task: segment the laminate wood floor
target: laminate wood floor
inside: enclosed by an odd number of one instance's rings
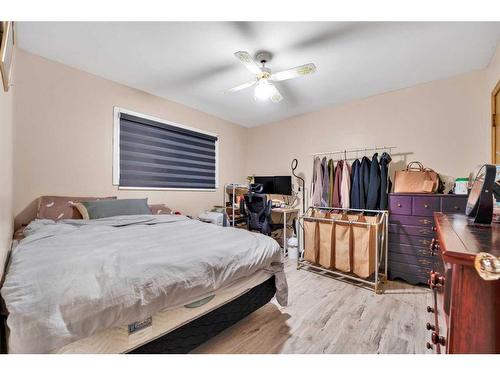
[[[289,306],[282,307],[274,300],[194,350],[193,353],[328,353],[426,353],[425,347],[429,334],[424,325],[430,319],[430,314],[426,312],[426,306],[431,304],[432,296],[428,289],[421,287],[415,287],[402,283],[389,281],[384,294],[377,295],[372,291],[341,281],[304,270],[296,270],[294,262],[287,260],[286,271],[289,288]]]

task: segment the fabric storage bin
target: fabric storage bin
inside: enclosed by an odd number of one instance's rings
[[[317,263],[319,256],[319,228],[318,221],[314,220],[310,220],[305,218],[303,222],[304,228],[304,253],[303,258],[307,261],[313,263]],[[316,210],[313,210],[311,216],[314,217],[317,215]]]
[[[334,242],[334,233],[335,223],[331,221],[318,221],[319,233],[319,257],[318,262],[322,267],[329,268],[333,268],[335,263]],[[325,219],[332,219],[330,212],[325,215]]]
[[[335,231],[334,229],[335,237],[335,268],[341,271],[346,272],[351,272],[351,263],[352,259],[351,252],[351,226],[349,223],[335,222]],[[353,216],[354,215],[344,215],[336,214],[335,217],[336,219],[345,220],[357,220],[357,215]]]
[[[358,277],[367,278],[373,274],[375,270],[375,261],[376,241],[377,229],[375,225],[352,224],[353,271]],[[379,220],[379,216],[360,216],[358,221],[375,224]]]

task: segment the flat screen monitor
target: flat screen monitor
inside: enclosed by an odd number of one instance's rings
[[[258,176],[253,178],[256,184],[263,184],[263,193],[268,194],[292,195],[292,185],[291,176]]]

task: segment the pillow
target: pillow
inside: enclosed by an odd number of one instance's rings
[[[172,214],[172,210],[170,208],[163,204],[153,204],[148,206],[151,212],[151,214],[155,215]]]
[[[93,201],[81,202],[85,207],[88,213],[89,219],[96,219],[124,215],[150,215],[151,212],[147,204],[147,198],[142,199],[125,199],[109,200]]]
[[[75,206],[78,203],[84,201],[92,201],[116,199],[116,196],[108,197],[82,197],[60,196],[43,196],[39,198],[37,213],[36,217],[39,219],[50,219],[54,220],[67,219],[82,219],[82,216]]]

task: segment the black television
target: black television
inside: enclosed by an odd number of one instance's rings
[[[263,184],[263,193],[268,194],[288,195],[292,195],[292,183],[291,176],[256,176],[253,181],[257,184]]]

